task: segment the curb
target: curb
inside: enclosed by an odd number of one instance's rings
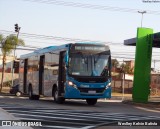
[[[131,100],[126,100],[122,101],[122,103],[127,104],[139,106],[146,107],[160,107],[160,102],[152,102],[142,103],[134,102]]]

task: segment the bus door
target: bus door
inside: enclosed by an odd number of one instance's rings
[[[43,94],[43,90],[44,78],[43,80],[44,74],[44,65],[45,55],[41,55],[43,56],[40,56],[39,69],[39,95],[42,95]]]
[[[59,72],[58,76],[59,74],[58,79],[58,95],[61,96],[61,93],[64,93],[64,84],[66,80],[66,72],[64,59],[66,51],[62,51],[60,52],[59,61],[59,70],[58,74]]]
[[[23,78],[24,76],[23,81],[23,92],[26,93],[27,93],[27,80],[28,66],[28,59],[25,59],[24,62],[24,69]]]

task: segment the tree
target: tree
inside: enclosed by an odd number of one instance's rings
[[[3,58],[2,59],[2,76],[1,80],[0,93],[3,87],[3,82],[5,69],[6,61],[6,56],[10,54],[17,46],[24,46],[25,44],[23,40],[22,39],[18,39],[18,37],[12,34],[10,35],[6,37],[5,37],[2,35],[0,35],[1,49]]]
[[[121,67],[121,77],[123,78],[121,79],[121,91],[123,91],[123,87],[122,86],[123,86],[123,81],[125,81],[125,75],[126,73],[129,73],[130,70],[130,66],[126,63],[123,62],[120,66]],[[123,79],[124,79],[124,80]]]
[[[121,66],[120,66],[124,73],[131,74],[133,74],[133,71],[134,67],[131,68],[129,64],[123,63],[122,62]]]
[[[113,67],[117,68],[119,65],[119,63],[117,59],[112,59],[111,64],[112,62],[112,67]]]
[[[122,63],[120,67],[121,67],[121,68],[124,73],[128,73],[129,69],[130,68],[128,64],[124,63]]]
[[[123,62],[125,63],[123,63],[120,65],[121,69],[121,78],[122,76],[121,85],[121,90],[123,90],[122,88],[123,82],[123,78],[125,80],[126,73],[129,74],[133,74],[133,69],[135,68],[131,68],[131,66],[127,63]]]
[[[119,63],[117,59],[112,59],[111,62],[112,68],[112,72],[115,72],[117,69],[119,65]]]

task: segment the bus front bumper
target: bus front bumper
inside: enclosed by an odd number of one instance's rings
[[[98,90],[90,89],[85,89],[83,90],[69,86],[67,86],[65,90],[64,98],[65,97],[67,99],[80,99],[95,98],[99,99],[102,98],[111,98],[111,87],[108,87],[104,89],[98,88],[100,89],[96,88]],[[96,92],[99,91],[98,93]]]

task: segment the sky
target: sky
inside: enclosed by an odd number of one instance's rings
[[[36,47],[41,48],[53,45],[58,45],[68,43],[75,42],[74,39],[88,40],[95,41],[102,41],[108,43],[110,46],[113,58],[118,58],[120,61],[134,58],[135,47],[129,47],[123,45],[124,40],[136,37],[137,27],[141,27],[141,21],[142,15],[137,11],[148,11],[143,16],[143,22],[142,26],[148,28],[152,28],[155,33],[160,31],[160,8],[160,0],[153,0],[157,2],[154,2],[151,0],[0,0],[0,33],[6,36],[14,33],[14,24],[19,23],[17,24],[21,27],[19,37],[25,41],[25,44],[31,48],[35,48]],[[160,70],[160,63],[157,61],[160,60],[160,49],[154,47],[153,52],[152,63],[152,67],[156,66],[155,67]],[[16,54],[18,57],[23,54],[31,52],[32,51],[16,50]],[[45,35],[44,39],[38,35]],[[71,41],[67,41],[66,38],[72,39]],[[34,36],[32,34],[36,34],[36,37]],[[50,35],[51,37],[45,37]],[[154,59],[156,61],[154,64]]]

